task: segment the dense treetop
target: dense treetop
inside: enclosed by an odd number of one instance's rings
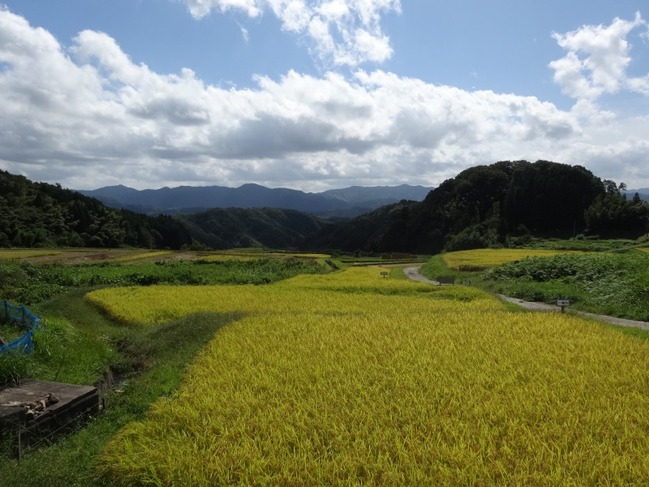
[[[324,248],[340,248],[344,250],[389,251],[432,253],[441,251],[515,244],[530,235],[552,237],[572,237],[581,234],[598,235],[602,237],[621,237],[636,238],[649,231],[649,205],[636,196],[628,201],[623,193],[624,185],[617,186],[613,181],[602,180],[583,167],[544,161],[502,161],[493,164],[472,167],[445,181],[429,193],[422,203],[404,202],[352,220],[340,227],[323,232],[311,240],[312,246]]]
[[[176,248],[191,243],[191,236],[180,223],[168,216],[150,217],[127,211],[108,208],[97,200],[63,188],[59,185],[32,182],[24,177],[0,171],[0,247],[39,247],[60,246],[115,247],[126,245],[147,248]]]

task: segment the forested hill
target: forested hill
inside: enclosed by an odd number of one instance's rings
[[[277,249],[282,249],[303,247],[305,239],[309,236],[320,231],[328,226],[326,222],[312,215],[293,210],[270,208],[231,208],[225,209],[217,208],[199,213],[188,215],[175,215],[189,230],[194,239],[216,249],[222,249],[242,247],[256,247],[260,246]]]
[[[532,236],[553,237],[573,237],[581,234],[608,237],[636,238],[649,232],[649,204],[638,195],[627,195],[625,186],[609,180],[602,180],[583,167],[544,161],[504,161],[467,169],[430,192],[422,202],[404,200],[336,224],[297,211],[268,208],[244,209],[238,208],[216,209],[190,215],[149,217],[128,211],[108,208],[99,201],[55,185],[33,182],[0,170],[0,246],[78,246],[115,247],[125,245],[149,248],[176,248],[196,241],[217,248],[223,248],[261,245],[274,248],[298,247],[307,250],[336,249],[350,251],[432,253],[447,250],[522,244]]]
[[[126,245],[147,248],[179,248],[183,245],[191,243],[191,236],[181,223],[168,216],[149,217],[124,210],[110,209],[96,199],[84,196],[75,191],[64,189],[57,185],[33,182],[24,177],[0,171],[0,247],[31,247],[60,246],[115,247]]]
[[[625,187],[609,180],[602,180],[583,167],[544,161],[503,161],[497,163],[469,168],[430,192],[423,202],[411,204],[404,202],[358,218],[322,232],[309,240],[309,246],[317,248],[338,248],[343,250],[396,251],[425,253],[519,243],[530,236],[569,237],[584,234],[612,237],[637,238],[649,231],[649,205],[637,195],[628,198],[623,192]]]

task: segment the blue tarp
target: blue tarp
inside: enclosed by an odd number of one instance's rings
[[[5,345],[0,347],[0,353],[4,353],[12,351],[16,351],[25,354],[30,354],[33,350],[32,330],[28,330],[27,332],[20,337]]]
[[[37,330],[40,324],[40,318],[32,313],[30,310],[22,306],[16,306],[5,300],[0,302],[0,312],[3,318],[7,321],[12,321],[27,331],[20,337],[7,344],[0,347],[0,353],[4,353],[12,351],[16,351],[25,354],[30,354],[33,350],[33,330]]]

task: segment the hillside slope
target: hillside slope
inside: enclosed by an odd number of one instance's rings
[[[185,228],[177,221],[168,216],[149,217],[128,211],[109,208],[97,200],[82,195],[75,191],[64,189],[59,185],[33,182],[24,177],[0,171],[0,247],[49,247],[53,246],[90,247],[117,247],[123,245],[147,248],[178,248],[191,242],[191,237]]]
[[[338,225],[310,239],[309,244],[316,248],[338,248],[343,250],[396,251],[419,253],[436,253],[441,251],[515,244],[532,235],[547,237],[571,237],[582,233],[607,237],[637,238],[649,231],[649,205],[638,198],[627,199],[618,185],[609,180],[602,180],[583,167],[544,161],[503,161],[492,164],[472,167],[447,180],[430,192],[423,202],[385,208]]]
[[[221,249],[243,247],[256,247],[260,246],[278,249],[297,248],[303,245],[305,239],[310,235],[319,231],[327,225],[323,220],[313,216],[293,210],[266,208],[245,209],[241,208],[230,208],[228,209],[214,209],[192,215],[177,215],[178,219],[188,228],[193,238],[213,248]]]

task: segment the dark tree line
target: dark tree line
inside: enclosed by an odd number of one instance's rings
[[[649,232],[649,205],[636,195],[629,199],[625,195],[625,187],[609,180],[602,180],[583,167],[544,161],[502,161],[493,164],[473,167],[442,183],[421,202],[406,201],[382,207],[354,219],[333,223],[294,211],[271,209],[221,209],[175,218],[163,215],[153,217],[107,207],[97,200],[54,185],[32,182],[23,177],[0,171],[0,246],[33,247],[64,246],[116,247],[124,245],[148,248],[177,248],[197,242],[217,248],[258,245],[273,247],[298,247],[311,250],[336,249],[349,251],[431,253],[447,250],[513,245],[534,236],[567,238],[582,234],[596,235],[603,238],[614,237],[636,238]]]
[[[190,235],[181,223],[168,216],[149,217],[128,211],[109,208],[97,200],[63,188],[59,185],[32,182],[26,178],[0,171],[0,247],[44,247],[59,246],[82,247],[116,247],[124,245],[147,248],[179,248],[192,242]]]
[[[546,237],[572,237],[582,233],[601,236],[636,238],[649,231],[649,206],[636,195],[631,201],[624,198],[623,189],[611,181],[602,180],[583,167],[544,161],[502,161],[493,164],[472,167],[445,181],[432,191],[422,203],[403,202],[328,229],[310,240],[309,244],[314,247],[372,251],[399,251],[421,253],[434,253],[444,250],[456,250],[509,244],[530,235]]]

